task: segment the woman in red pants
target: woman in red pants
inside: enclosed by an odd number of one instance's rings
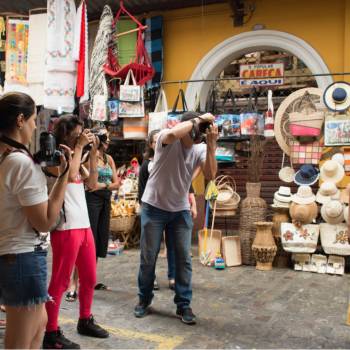
[[[97,180],[97,142],[93,134],[88,130],[83,130],[82,122],[75,116],[65,116],[59,118],[54,130],[57,143],[68,145],[74,150],[64,202],[62,219],[55,230],[51,232],[51,241],[53,258],[51,279],[48,291],[53,300],[46,303],[48,321],[43,344],[43,348],[58,348],[62,349],[69,348],[80,348],[80,346],[64,337],[62,332],[58,326],[58,320],[59,310],[63,293],[67,290],[73,269],[76,265],[78,272],[80,285],[79,289],[80,315],[77,327],[78,334],[100,338],[105,338],[109,336],[108,332],[95,323],[91,311],[94,289],[96,282],[96,257],[94,240],[90,225],[85,195],[83,174],[81,164],[83,149],[89,144],[94,143],[90,152],[89,169],[89,174],[85,174],[87,187],[95,188]]]

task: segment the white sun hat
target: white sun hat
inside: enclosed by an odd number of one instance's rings
[[[274,194],[274,199],[275,199],[280,202],[288,203],[291,202],[291,196],[292,196],[290,187],[280,186],[278,190]]]
[[[337,188],[334,182],[326,181],[321,184],[321,185],[316,195],[316,202],[321,203],[319,204],[324,204],[332,199],[338,199],[340,195],[340,191]]]
[[[292,196],[292,201],[298,204],[310,204],[314,202],[315,202],[316,197],[313,193],[311,187],[306,185],[303,185],[299,187],[297,193],[293,195]]]
[[[321,210],[321,215],[324,221],[330,224],[338,224],[344,221],[344,209],[342,203],[338,200],[332,200],[322,205]]]
[[[322,181],[328,181],[336,183],[340,182],[343,178],[345,174],[344,167],[338,162],[334,160],[328,160],[321,166],[320,171],[320,177]]]

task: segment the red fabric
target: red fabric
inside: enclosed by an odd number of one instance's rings
[[[80,44],[80,49],[78,65],[77,70],[77,89],[76,93],[77,97],[80,97],[84,95],[85,71],[85,38],[86,34],[85,29],[86,24],[85,21],[85,2],[83,2],[82,7],[82,19],[81,23]]]
[[[118,58],[114,56],[111,48],[108,49],[108,62],[104,65],[104,69],[105,73],[113,77],[117,77],[124,80],[130,69],[133,71],[136,81],[138,85],[144,85],[147,81],[152,79],[155,73],[155,71],[152,65],[143,41],[142,33],[145,28],[138,20],[127,11],[123,5],[123,2],[121,1],[119,10],[113,22],[113,27],[115,27],[116,23],[121,15],[123,13],[127,14],[138,26],[139,29],[136,47],[136,54],[134,62],[127,64],[122,67],[119,65]]]
[[[78,268],[79,282],[79,292],[80,318],[88,318],[91,314],[91,308],[93,300],[94,287],[96,283],[96,255],[94,239],[91,228],[86,229],[77,229],[61,231],[54,231],[51,233],[52,259],[52,273],[48,291],[53,300],[46,303],[46,308],[48,316],[48,320],[46,328],[47,331],[56,331],[58,328],[58,318],[61,301],[63,293],[67,290],[74,266]]]

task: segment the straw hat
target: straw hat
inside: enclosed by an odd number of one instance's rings
[[[321,210],[321,215],[324,221],[330,224],[338,224],[344,221],[344,211],[343,206],[341,202],[337,200],[332,200],[322,205]]]
[[[310,204],[314,202],[316,198],[312,191],[312,190],[310,186],[303,185],[299,187],[297,193],[293,195],[292,196],[292,201],[298,204]]]
[[[321,166],[320,170],[320,174],[321,180],[326,181],[330,181],[336,183],[340,182],[343,178],[345,174],[344,167],[336,161],[334,160],[328,160]]]
[[[350,106],[350,84],[345,82],[336,82],[331,84],[325,89],[323,97],[324,102],[328,109],[334,112],[338,112],[347,110]]]
[[[289,187],[281,186],[280,186],[278,190],[274,194],[274,199],[280,202],[287,203],[291,202],[291,190]]]
[[[319,173],[318,169],[314,166],[310,164],[305,164],[300,167],[299,171],[295,174],[294,182],[298,185],[312,185],[317,182],[317,181],[319,177]]]
[[[274,203],[270,206],[273,208],[289,208],[290,203],[288,202],[281,202],[277,200],[274,197],[273,202]]]
[[[340,199],[342,203],[346,203],[349,204],[350,192],[350,184],[348,184],[346,188],[342,190],[340,195]]]
[[[336,153],[332,156],[331,160],[337,161],[340,165],[344,166],[345,162],[345,159],[343,154],[341,153]]]
[[[323,204],[330,201],[332,199],[338,199],[340,191],[336,187],[335,183],[327,181],[322,183],[316,195],[316,202]]]
[[[343,211],[345,221],[348,225],[349,221],[349,206],[344,206],[344,213]]]

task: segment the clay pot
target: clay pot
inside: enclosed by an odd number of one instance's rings
[[[256,269],[264,271],[272,270],[272,263],[277,251],[277,247],[274,240],[272,233],[272,229],[273,223],[271,222],[266,222],[262,221],[255,223],[257,229],[255,238],[252,247],[252,251],[254,256],[256,260]]]
[[[289,208],[273,208],[274,212],[272,219],[273,224],[272,228],[272,232],[274,239],[279,238],[281,237],[281,233],[280,229],[281,223],[290,221],[289,214]]]
[[[289,210],[290,216],[294,222],[297,222],[301,224],[308,224],[312,223],[315,218],[316,220],[316,218],[318,214],[318,208],[316,202],[314,202],[310,204],[298,204],[294,202],[292,202]]]

